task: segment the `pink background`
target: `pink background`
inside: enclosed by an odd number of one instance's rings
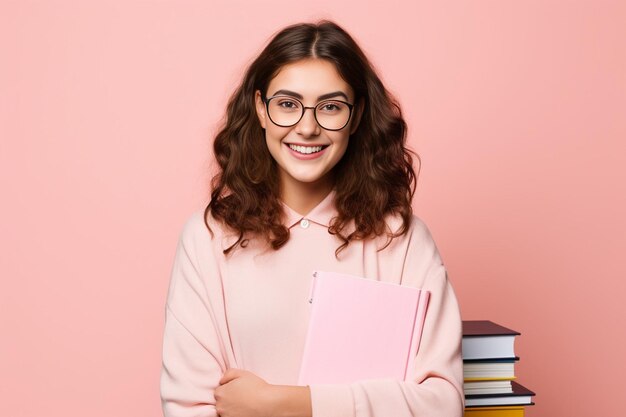
[[[351,32],[375,64],[388,88],[399,97],[408,122],[411,146],[421,154],[423,163],[415,209],[433,232],[458,295],[464,319],[489,319],[522,332],[517,342],[519,381],[537,393],[535,406],[527,410],[529,416],[571,416],[616,415],[622,408],[626,342],[624,296],[626,288],[625,156],[626,126],[626,3],[617,1],[484,1],[380,2],[346,1],[273,2],[110,1],[4,1],[0,3],[0,177],[1,190],[0,389],[3,416],[160,416],[158,384],[165,296],[177,237],[188,215],[207,201],[211,164],[210,143],[226,101],[243,69],[280,27],[299,21],[330,17]]]

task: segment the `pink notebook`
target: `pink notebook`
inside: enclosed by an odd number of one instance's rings
[[[404,380],[418,350],[430,292],[415,288],[339,273],[317,271],[313,275],[310,300],[311,312],[298,385],[348,383],[363,379],[390,378]]]

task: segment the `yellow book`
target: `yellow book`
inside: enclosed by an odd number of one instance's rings
[[[525,408],[522,406],[496,406],[494,407],[484,407],[466,408],[464,414],[465,417],[524,417],[524,412]]]

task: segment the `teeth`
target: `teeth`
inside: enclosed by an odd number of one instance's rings
[[[290,144],[288,145],[291,149],[303,154],[309,154],[321,151],[322,147],[323,146],[302,146]]]

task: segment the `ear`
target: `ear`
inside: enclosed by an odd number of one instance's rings
[[[255,92],[255,106],[257,115],[262,128],[264,129],[266,128],[267,120],[267,116],[265,103],[263,101],[261,96],[261,92],[257,89]]]
[[[351,123],[350,135],[352,135],[357,129],[364,111],[365,99],[361,98],[357,104],[354,110],[354,114]]]

